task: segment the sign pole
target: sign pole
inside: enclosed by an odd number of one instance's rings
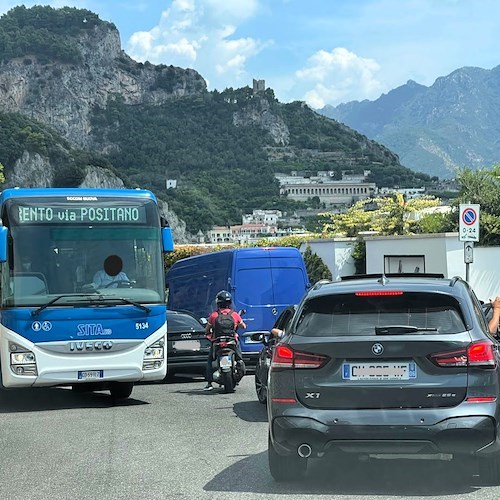
[[[465,278],[468,283],[470,279],[470,265],[473,261],[473,248],[474,242],[479,242],[479,225],[480,205],[467,203],[468,204],[460,204],[459,209],[459,240],[464,242],[464,262],[466,266],[466,274]]]

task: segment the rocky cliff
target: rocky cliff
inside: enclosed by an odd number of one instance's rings
[[[0,68],[0,107],[3,111],[18,112],[52,126],[74,145],[87,149],[95,146],[92,137],[92,113],[95,107],[105,108],[109,97],[122,98],[124,103],[133,105],[144,104],[159,105],[173,98],[195,95],[206,91],[206,82],[195,70],[138,63],[134,61],[122,51],[119,33],[112,23],[101,22],[74,35],[72,41],[78,55],[78,65],[53,58],[49,61],[34,54],[27,54],[4,61]]]

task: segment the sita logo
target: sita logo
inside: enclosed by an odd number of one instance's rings
[[[112,331],[111,329],[107,329],[103,328],[102,324],[78,324],[77,327],[77,336],[92,336],[111,335]]]

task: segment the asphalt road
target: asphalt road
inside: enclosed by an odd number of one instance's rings
[[[7,391],[0,393],[0,496],[1,500],[34,499],[192,499],[279,498],[308,499],[317,498],[345,500],[350,499],[472,499],[491,500],[500,498],[500,487],[484,487],[472,470],[464,469],[452,463],[384,460],[366,463],[350,462],[339,468],[326,460],[313,462],[304,481],[284,485],[275,483],[269,473],[267,463],[267,425],[265,408],[257,402],[253,386],[253,375],[247,375],[234,394],[226,395],[219,391],[203,392],[203,379],[177,378],[173,384],[136,385],[131,399],[114,406],[106,393],[75,394],[65,388]]]

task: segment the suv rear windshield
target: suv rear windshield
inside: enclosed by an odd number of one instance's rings
[[[311,337],[389,334],[433,333],[450,334],[462,332],[466,330],[458,301],[451,296],[443,294],[406,292],[399,295],[376,296],[358,296],[354,294],[340,294],[324,296],[313,298],[304,303],[295,327],[295,334]]]

